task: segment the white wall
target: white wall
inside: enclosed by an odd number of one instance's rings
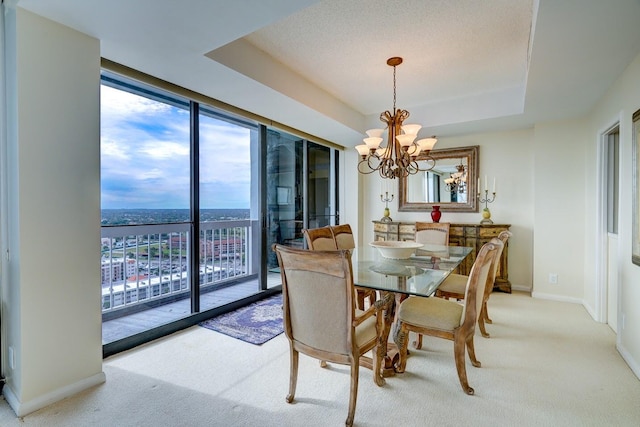
[[[436,149],[479,145],[479,173],[483,177],[487,174],[490,186],[496,177],[496,200],[489,205],[494,223],[511,224],[511,230],[514,234],[509,242],[509,279],[514,290],[531,291],[533,280],[533,188],[532,178],[534,161],[533,148],[533,129],[516,131],[480,134],[440,139],[436,145]],[[361,176],[361,183],[363,202],[361,206],[363,243],[367,243],[373,240],[373,220],[379,220],[383,215],[384,204],[380,200],[381,178],[376,174]],[[431,221],[430,212],[398,212],[398,181],[392,180],[390,186],[395,196],[394,201],[390,204],[391,216],[394,221]],[[441,222],[479,223],[482,218],[480,213],[465,213],[443,212]]]
[[[582,303],[585,279],[584,273],[585,251],[585,202],[586,176],[585,151],[589,142],[587,120],[576,120],[536,124],[534,140],[535,163],[534,172],[534,273],[533,296],[564,300]],[[549,277],[552,273],[558,275],[557,285],[549,283]]]
[[[362,245],[361,237],[366,234],[368,230],[362,229],[361,225],[359,205],[362,193],[358,191],[359,185],[359,175],[356,170],[352,165],[356,163],[358,158],[357,152],[352,148],[346,148],[341,152],[339,170],[341,171],[340,176],[340,187],[339,191],[340,201],[340,223],[345,224],[350,224],[356,241],[356,245]]]
[[[97,40],[22,10],[7,14],[8,27],[16,26],[15,35],[8,37],[9,50],[17,52],[16,60],[9,64],[8,74],[17,77],[9,95],[14,114],[9,120],[8,161],[9,237],[8,283],[3,283],[4,361],[8,361],[8,347],[14,351],[15,369],[6,362],[3,367],[8,382],[3,392],[17,415],[21,416],[104,380],[102,361],[100,296],[100,193],[99,110],[100,46]]]

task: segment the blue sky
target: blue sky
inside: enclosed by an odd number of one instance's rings
[[[189,208],[189,112],[123,91],[102,85],[101,90],[101,200],[103,209],[124,208]],[[250,190],[250,130],[208,117],[200,116],[200,154],[201,208],[249,208]]]

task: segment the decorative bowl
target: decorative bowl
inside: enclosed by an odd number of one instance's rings
[[[379,241],[370,243],[370,246],[377,248],[381,255],[386,258],[393,259],[405,259],[410,257],[417,249],[422,247],[423,244],[410,241]]]

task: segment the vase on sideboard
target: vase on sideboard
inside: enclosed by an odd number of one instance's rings
[[[434,205],[433,207],[432,205],[431,217],[434,223],[438,223],[441,217],[442,213],[440,210],[440,206],[436,205]]]

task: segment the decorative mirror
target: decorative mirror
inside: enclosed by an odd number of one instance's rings
[[[469,212],[478,212],[477,194],[478,190],[479,164],[479,146],[470,146],[457,148],[433,150],[428,155],[420,154],[417,159],[420,165],[427,167],[429,157],[435,160],[435,166],[431,170],[414,174],[399,180],[399,211],[403,212],[420,211],[430,211],[434,205],[440,206],[440,211]]]

